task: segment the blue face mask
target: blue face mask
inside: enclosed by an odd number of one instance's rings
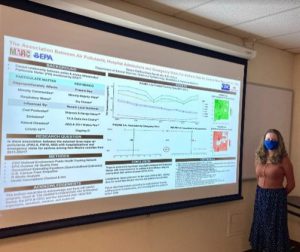
[[[264,143],[264,147],[268,150],[273,150],[278,148],[278,143],[279,145],[278,141],[270,140],[265,140]]]

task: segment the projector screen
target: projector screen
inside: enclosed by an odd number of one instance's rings
[[[241,198],[240,181],[242,147],[242,130],[246,60],[216,53],[192,46],[119,27],[30,3],[26,7],[35,6],[35,12],[47,10],[47,16],[7,6],[0,6],[2,101],[1,128],[0,237],[4,237],[73,225],[169,210]],[[61,16],[72,22],[56,19]],[[80,25],[81,22],[92,26]]]

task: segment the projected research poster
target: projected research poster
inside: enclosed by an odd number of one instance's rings
[[[11,209],[75,201],[161,191],[232,183],[236,183],[238,130],[240,93],[240,81],[212,76],[96,54],[6,36],[4,42],[4,66],[1,159],[1,196],[0,210]]]

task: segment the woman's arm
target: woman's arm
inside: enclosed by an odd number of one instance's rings
[[[285,172],[286,181],[286,185],[285,189],[286,189],[288,195],[292,190],[293,190],[295,186],[295,182],[293,170],[293,166],[289,158],[290,157],[285,157],[282,162],[283,168]]]

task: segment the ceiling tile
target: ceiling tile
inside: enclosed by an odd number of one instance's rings
[[[290,0],[255,0],[251,1],[247,0],[214,0],[216,1],[211,1],[196,8],[191,9],[187,12],[178,13],[176,16],[186,20],[196,22],[200,24],[205,25],[211,28],[218,29],[223,27],[230,26],[243,23],[248,21],[253,20],[271,15],[292,9],[300,6],[300,1]],[[214,23],[207,22],[209,20],[214,21]],[[200,18],[196,18],[197,15]]]
[[[220,29],[225,32],[233,29],[234,28],[258,35],[265,38],[286,34],[298,32],[300,29],[300,6],[290,11],[285,12],[275,15],[270,16],[253,21],[238,25],[228,28]]]
[[[270,46],[278,48],[295,53],[300,53],[300,0],[149,0],[145,1],[135,0],[89,0],[91,1],[126,11],[129,5],[132,10],[136,10],[137,16],[140,9],[136,7],[143,7],[158,13],[162,13],[192,22],[233,35],[240,38],[250,38],[251,41],[255,40]],[[61,0],[61,2],[71,2],[74,0]]]
[[[299,47],[300,36],[300,32],[296,32],[298,33],[289,34],[272,38],[264,39],[259,42],[261,42],[265,44],[267,44],[277,48],[284,49],[296,48]]]

